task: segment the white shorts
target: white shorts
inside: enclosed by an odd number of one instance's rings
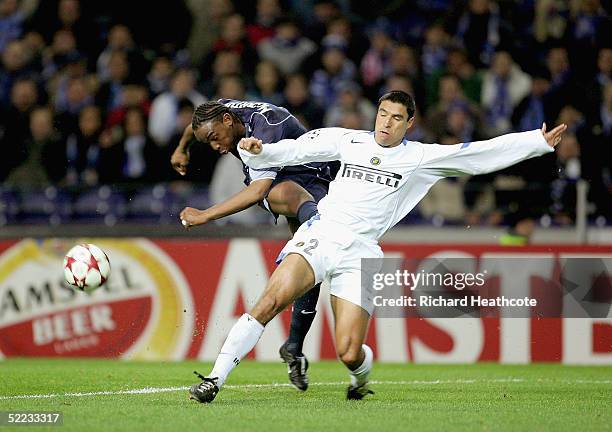
[[[278,264],[289,254],[296,253],[305,258],[313,270],[317,284],[329,278],[330,286],[330,294],[348,301],[363,308],[371,315],[374,308],[371,289],[361,287],[361,258],[383,258],[383,253],[377,241],[366,239],[353,233],[342,226],[319,220],[317,215],[302,225],[291,240],[283,248],[277,259]]]

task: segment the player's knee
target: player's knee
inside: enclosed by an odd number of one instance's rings
[[[353,344],[349,343],[342,346],[338,346],[337,351],[338,357],[344,364],[350,368],[356,367],[360,365],[362,361],[362,352],[360,344]]]
[[[280,289],[282,285],[282,278],[277,277],[277,275],[273,274],[264,293],[257,303],[252,312],[252,316],[262,323],[266,324],[282,311],[286,305],[280,292]]]
[[[293,214],[297,214],[299,207],[305,202],[314,200],[311,194],[299,185],[291,181],[282,183],[282,194],[284,202],[286,202],[290,210]]]
[[[279,313],[283,310],[277,298],[273,294],[269,294],[265,295],[259,300],[251,313],[251,315],[261,323],[265,325],[271,320]]]

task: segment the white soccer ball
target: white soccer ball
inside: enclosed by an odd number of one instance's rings
[[[98,247],[92,244],[84,244],[75,245],[65,256],[63,265],[65,278],[68,284],[80,291],[91,291],[99,287],[105,283],[110,274],[110,263],[106,254]]]

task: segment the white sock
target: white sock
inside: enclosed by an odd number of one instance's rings
[[[363,343],[362,348],[365,353],[365,357],[363,363],[356,369],[352,371],[349,370],[349,373],[351,382],[351,386],[355,387],[359,387],[368,382],[369,375],[371,371],[373,362],[373,352],[370,347]]]
[[[250,351],[254,348],[261,336],[264,330],[264,326],[246,312],[239,319],[230,331],[225,341],[217,358],[212,371],[208,376],[212,378],[218,377],[217,386],[220,388],[226,380],[229,374]]]

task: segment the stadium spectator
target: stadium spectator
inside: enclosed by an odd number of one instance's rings
[[[425,43],[423,44],[421,56],[421,61],[423,73],[426,78],[433,74],[441,71],[445,68],[449,47],[450,37],[446,32],[443,26],[439,23],[435,23],[425,30]]]
[[[580,147],[575,134],[567,134],[557,150],[556,155],[556,160],[558,177],[550,183],[551,207],[551,212],[553,216],[553,220],[560,225],[568,225],[574,222],[576,216],[575,212],[576,208],[576,184],[581,176]]]
[[[246,27],[246,32],[251,46],[257,48],[260,43],[273,36],[275,32],[275,24],[279,19],[283,13],[279,0],[257,0],[256,5],[256,12],[253,22]]]
[[[315,102],[321,107],[325,107],[329,106],[335,102],[338,90],[341,83],[355,79],[356,70],[355,66],[346,56],[344,52],[345,46],[330,45],[326,47],[322,55],[322,68],[315,71],[310,82],[310,92]]]
[[[28,58],[24,43],[19,40],[15,40],[8,43],[6,47],[1,53],[2,67],[0,70],[0,106],[8,106],[10,99],[11,89],[15,81],[23,77],[29,76]]]
[[[469,0],[466,9],[460,17],[456,25],[455,39],[467,51],[470,63],[477,67],[490,66],[494,53],[501,45],[503,40],[508,39],[500,12],[499,6],[497,2],[489,0]]]
[[[231,0],[190,0],[186,2],[191,12],[193,23],[187,46],[194,65],[200,64],[208,53],[218,37],[221,28],[221,24],[234,10],[234,6]]]
[[[53,115],[49,107],[37,107],[31,111],[29,129],[29,136],[25,141],[25,160],[11,172],[6,182],[18,187],[29,188],[38,188],[54,184],[59,184],[64,177],[66,164],[66,154],[63,150],[63,143],[58,132],[53,127]]]
[[[110,79],[110,68],[111,58],[115,52],[123,52],[128,55],[132,54],[136,50],[136,46],[129,28],[125,25],[121,24],[116,24],[110,30],[108,36],[108,42],[106,46],[99,56],[96,62],[96,67],[98,79],[103,82]]]
[[[558,115],[564,105],[568,103],[573,103],[577,99],[575,93],[575,86],[573,82],[567,50],[565,47],[554,47],[547,51],[546,62],[546,66],[551,78],[551,87],[549,91],[549,102],[551,107],[551,111],[554,117]]]
[[[338,126],[344,128],[349,129],[353,129],[358,130],[362,128],[365,123],[364,119],[362,115],[359,111],[352,109],[348,109],[343,111],[341,116],[338,122]]]
[[[122,97],[123,85],[130,73],[130,66],[126,52],[121,50],[116,50],[109,56],[108,69],[108,76],[106,80],[102,80],[95,97],[97,105],[101,107],[105,113],[109,112],[120,106],[122,102]]]
[[[246,86],[241,76],[237,75],[225,75],[219,80],[218,85],[213,98],[214,100],[223,99],[228,99],[241,100],[245,99],[246,95]]]
[[[565,38],[569,23],[571,13],[570,9],[571,3],[564,0],[536,0],[535,5],[534,34],[536,41],[543,45],[552,41],[557,43]]]
[[[122,123],[123,123],[127,109],[133,107],[139,107],[147,116],[150,114],[151,104],[146,86],[138,80],[133,78],[130,78],[122,84],[120,104],[108,113],[106,117],[105,128],[111,128]]]
[[[8,42],[20,38],[23,31],[23,24],[25,19],[25,15],[24,11],[20,9],[18,0],[0,0],[0,52],[3,51]]]
[[[333,0],[315,0],[314,3],[312,16],[304,23],[304,35],[315,42],[315,43],[320,44],[327,31],[328,24],[336,18],[341,17],[341,11],[337,3]]]
[[[333,45],[343,46],[347,57],[356,65],[360,63],[364,53],[369,48],[369,42],[364,32],[357,32],[353,31],[353,26],[348,17],[343,15],[334,18],[330,20],[327,26],[326,33],[321,42],[322,47]],[[381,24],[377,25],[384,31],[390,31],[387,25]],[[308,73],[312,73],[312,70],[307,70]]]
[[[595,216],[604,216],[610,222],[612,211],[612,147],[609,143],[612,143],[612,83],[608,82],[604,87],[602,99],[594,113],[586,119],[584,127],[579,128],[576,132],[581,148],[582,176],[589,184],[589,202],[593,204]]]
[[[51,80],[55,78],[55,74],[59,73],[66,64],[69,55],[74,55],[77,51],[76,39],[71,31],[62,29],[57,31],[53,36],[53,40],[48,49],[44,51],[42,62],[42,78],[46,80]]]
[[[519,102],[512,114],[512,122],[513,130],[518,131],[524,131],[531,130],[544,123],[552,124],[553,118],[547,98],[547,94],[550,88],[550,79],[547,71],[539,71],[532,75],[531,92]]]
[[[226,50],[218,53],[214,60],[212,67],[212,71],[209,75],[205,75],[205,80],[200,85],[203,94],[208,95],[214,94],[217,90],[220,81],[224,76],[233,75],[242,75],[243,71],[239,54],[233,51]]]
[[[324,127],[332,127],[341,125],[346,113],[351,112],[357,112],[364,123],[358,129],[363,127],[364,124],[372,124],[376,114],[376,109],[373,104],[366,99],[362,97],[361,88],[354,82],[348,81],[343,83],[339,86],[337,99],[334,104],[327,108],[324,120]]]
[[[275,26],[275,33],[272,37],[260,42],[257,48],[260,58],[274,62],[283,75],[299,72],[304,62],[316,53],[317,47],[314,42],[301,35],[299,27],[295,21],[287,18],[279,20]]]
[[[391,67],[390,74],[404,75],[408,76],[413,81],[420,78],[421,75],[418,58],[413,48],[406,44],[402,43],[399,43],[394,45],[390,63]]]
[[[204,59],[201,70],[204,76],[209,76],[210,72],[210,66],[215,63],[215,59],[219,53],[226,51],[231,51],[237,54],[240,58],[244,73],[249,75],[253,73],[258,57],[256,50],[251,44],[246,36],[245,24],[244,19],[240,14],[233,14],[223,20],[220,36],[214,43],[210,52]]]
[[[154,97],[169,90],[171,78],[174,72],[174,66],[171,61],[167,56],[159,56],[154,59],[148,72],[146,78],[149,90],[152,96]]]
[[[282,105],[295,115],[307,129],[314,129],[322,126],[324,110],[310,100],[307,80],[303,74],[293,74],[287,77],[284,92],[284,100]]]
[[[37,11],[32,18],[32,27],[41,33],[48,44],[54,38],[56,33],[61,30],[67,31],[73,34],[77,44],[76,48],[83,52],[94,53],[99,49],[99,40],[97,32],[97,28],[92,19],[85,13],[79,0],[59,0],[59,2],[41,2]]]
[[[29,119],[31,111],[36,105],[38,101],[38,92],[34,81],[26,78],[15,80],[10,93],[10,105],[5,108],[0,108],[0,146],[3,150],[3,156],[0,160],[0,181],[4,180],[11,170],[23,162],[27,154],[27,149],[25,143],[29,135],[30,123]]]
[[[482,81],[482,74],[474,68],[474,66],[469,62],[465,50],[454,48],[448,52],[446,67],[444,71],[435,73],[426,80],[426,86],[427,92],[426,105],[428,107],[437,102],[438,95],[439,81],[441,77],[448,74],[456,76],[459,80],[463,92],[468,99],[475,103],[480,103],[481,99]]]
[[[100,154],[100,181],[104,183],[116,182],[149,181],[161,180],[162,176],[158,169],[160,165],[162,154],[147,133],[147,120],[145,115],[139,107],[132,107],[127,110],[123,126],[123,137],[116,143],[102,148]]]
[[[270,103],[276,105],[281,105],[283,100],[282,91],[283,84],[279,72],[274,63],[270,61],[260,61],[257,66],[255,72],[255,88],[250,92],[249,99]]]
[[[195,81],[194,72],[189,69],[179,69],[174,73],[169,90],[157,96],[153,101],[150,114],[148,130],[150,135],[159,147],[164,147],[168,145],[170,139],[177,131],[177,124],[178,104],[181,98],[188,98],[195,106],[205,101],[205,99],[200,93],[195,90]]]
[[[464,95],[458,79],[452,75],[446,75],[439,80],[439,100],[437,104],[433,106],[428,110],[426,115],[428,127],[438,136],[444,132],[443,128],[445,124],[446,117],[449,111],[453,106],[458,105],[465,107],[470,114],[470,116],[476,127],[480,130],[481,124],[482,114],[479,107],[467,99]]]
[[[569,30],[570,36],[569,41],[573,59],[585,62],[578,72],[593,73],[591,68],[596,57],[597,51],[605,41],[609,41],[612,36],[612,24],[608,12],[603,8],[600,0],[578,0],[573,4],[577,5],[572,17]]]
[[[508,52],[501,51],[496,53],[493,57],[491,69],[484,76],[482,94],[482,106],[485,111],[487,120],[487,129],[486,133],[490,136],[506,133],[511,130],[511,117],[514,109],[518,104],[529,92],[531,85],[531,78],[516,65]]]
[[[78,126],[78,116],[82,109],[94,103],[94,98],[91,90],[92,84],[84,77],[72,77],[67,79],[67,84],[65,98],[56,98],[55,103],[55,109],[56,115],[55,120],[62,133],[67,134],[75,132]]]
[[[418,55],[412,47],[403,43],[395,44],[391,59],[391,75],[386,76],[399,75],[409,77],[411,84],[411,94],[414,94],[415,99],[418,106],[423,106],[425,97],[424,78],[423,78]],[[381,89],[377,94],[369,98],[375,100],[386,92]]]
[[[369,32],[370,46],[361,60],[360,69],[361,80],[366,87],[373,87],[377,85],[391,73],[392,69],[391,65],[393,56],[394,42],[393,40],[383,27],[376,26]]]

